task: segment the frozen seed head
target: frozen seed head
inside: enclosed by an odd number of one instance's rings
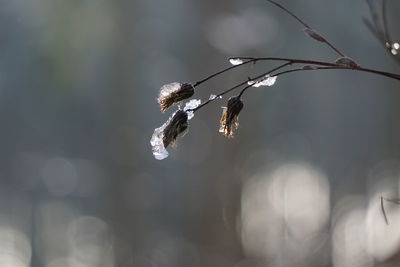
[[[178,110],[173,116],[170,121],[168,125],[167,124],[163,132],[163,144],[165,148],[170,144],[174,144],[177,138],[184,135],[185,134],[188,127],[188,113],[182,110]]]
[[[243,107],[243,103],[238,95],[233,97],[229,98],[227,105],[227,107],[223,107],[223,112],[222,116],[220,120],[220,127],[219,132],[223,133],[225,136],[229,137],[233,137],[233,128],[237,129],[239,125],[238,118],[238,116]]]
[[[194,88],[192,84],[188,83],[181,83],[175,82],[173,83],[167,84],[161,87],[159,93],[157,100],[160,105],[161,111],[164,112],[170,107],[173,105],[180,103],[181,101],[191,97],[194,93]]]
[[[188,113],[182,110],[178,110],[160,127],[155,129],[151,139],[150,143],[152,147],[152,152],[154,156],[157,160],[161,160],[166,158],[169,154],[166,148],[169,145],[174,143],[178,137],[183,136],[186,131],[188,127]]]

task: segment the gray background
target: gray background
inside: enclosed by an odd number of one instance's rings
[[[153,158],[149,141],[154,129],[162,125],[172,111],[161,115],[155,99],[162,84],[177,81],[193,82],[229,65],[227,58],[231,56],[275,56],[333,60],[337,57],[329,48],[306,37],[295,20],[265,1],[152,0],[0,0],[0,266],[98,267],[119,266],[170,267],[187,266],[399,266],[400,207],[386,202],[390,226],[385,225],[380,208],[379,196],[398,197],[400,163],[399,82],[370,74],[345,71],[327,71],[296,73],[279,78],[274,86],[251,89],[245,94],[240,127],[234,139],[227,139],[218,132],[219,118],[227,97],[199,111],[191,122],[189,133],[179,141],[176,149],[169,148],[170,157],[160,162]],[[399,73],[400,69],[363,24],[362,17],[369,14],[365,1],[283,0],[279,1],[302,18],[363,66]],[[271,67],[271,63],[261,63],[228,73],[199,87],[195,96],[204,100],[210,95]],[[397,1],[388,1],[391,34],[400,39]]]

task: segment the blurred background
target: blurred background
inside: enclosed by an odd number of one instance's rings
[[[149,142],[154,129],[163,124],[173,111],[161,114],[155,99],[161,85],[175,81],[194,82],[229,65],[229,56],[274,56],[334,60],[337,56],[324,45],[304,36],[297,22],[264,0],[166,0],[2,0],[0,7],[0,267],[109,267],[114,266],[155,267],[208,266],[212,267],[311,266],[400,266],[400,206],[389,203],[384,204],[390,224],[386,225],[381,211],[380,196],[397,199],[400,179],[400,82],[378,76],[347,71],[328,71],[296,73],[279,78],[273,87],[254,88],[245,94],[239,129],[234,139],[227,139],[218,132],[221,109],[228,97],[215,102],[198,112],[190,122],[190,132],[179,142],[177,149],[169,148],[170,156],[162,161],[154,160]],[[388,55],[362,22],[362,17],[370,14],[364,0],[280,0],[289,8],[363,66],[400,73],[400,66]],[[199,87],[194,97],[206,100],[208,96],[275,65],[261,62],[228,73]],[[398,14],[400,2],[388,0],[390,29],[394,38],[400,38]]]

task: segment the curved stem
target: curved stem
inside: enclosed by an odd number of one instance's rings
[[[288,62],[287,62],[278,66],[278,67],[272,69],[264,73],[253,78],[249,78],[249,79],[238,84],[217,94],[215,98],[211,99],[208,100],[197,107],[195,109],[189,110],[187,111],[192,111],[194,112],[205,106],[211,102],[212,102],[222,96],[242,86],[248,83],[249,80],[251,80],[255,80],[265,76],[273,72],[283,68],[289,65],[293,64],[294,63],[290,61]]]
[[[193,87],[199,86],[201,84],[219,75],[231,70],[247,64],[256,61],[253,59],[246,61],[240,64],[228,67],[222,70],[208,76],[203,79],[198,81],[193,84]]]
[[[315,30],[307,24],[297,16],[286,8],[273,0],[265,0],[273,4],[287,13],[295,19],[306,28],[310,29],[315,32]],[[324,40],[322,41],[321,39],[320,41],[325,43],[340,56],[345,57],[345,54],[343,53],[331,43],[323,36],[320,34],[318,34],[322,36]]]
[[[388,27],[386,11],[387,11],[386,4],[387,3],[386,0],[382,0],[382,19],[383,23],[384,35],[387,43],[388,41],[391,45],[392,41],[390,35],[390,33]]]
[[[333,67],[337,69],[346,69],[359,71],[372,73],[383,76],[398,80],[400,80],[400,75],[398,74],[382,71],[368,68],[360,67],[349,67],[349,66],[336,63],[320,61],[310,60],[299,59],[289,58],[277,58],[271,57],[261,58],[241,57],[237,57],[235,58],[244,59],[252,59],[260,61],[281,61],[283,60],[290,61],[293,63],[299,63],[324,66],[331,67]],[[300,69],[298,70],[302,70],[304,69]],[[303,70],[307,70],[309,69],[305,69]]]

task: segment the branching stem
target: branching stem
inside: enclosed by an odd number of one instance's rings
[[[287,13],[295,19],[306,28],[307,28],[315,32],[315,30],[307,24],[301,19],[292,12],[280,4],[272,0],[265,0],[273,4]],[[345,57],[345,54],[342,52],[325,38],[325,37],[320,34],[323,38],[325,40],[319,40],[326,44],[332,49],[339,55],[343,57]]]

